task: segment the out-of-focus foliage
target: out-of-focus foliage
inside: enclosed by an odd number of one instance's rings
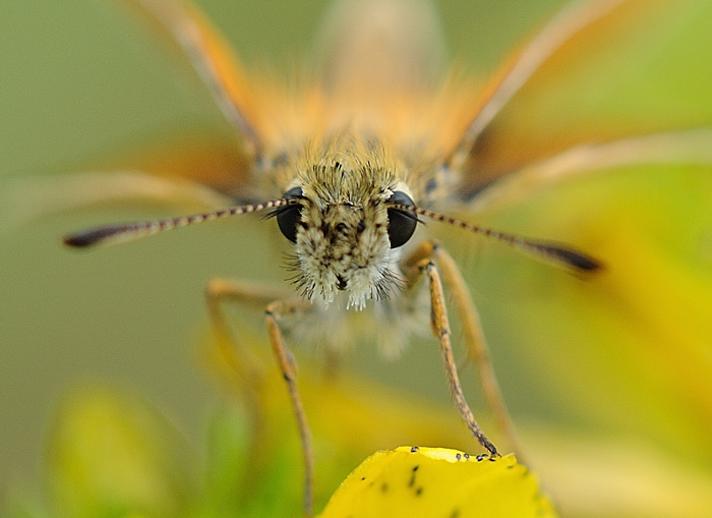
[[[244,413],[227,410],[215,418],[209,430],[207,454],[203,469],[166,421],[138,400],[100,389],[78,393],[66,401],[59,413],[49,449],[48,490],[43,506],[25,500],[6,513],[7,517],[42,516],[77,518],[128,517],[166,517],[287,516],[298,515],[301,503],[301,465],[290,437],[256,436],[256,423],[247,421]],[[410,453],[407,461],[401,457],[410,448],[376,454],[347,479],[333,499],[324,516],[346,516],[348,509],[377,517],[392,505],[418,512],[436,507],[444,502],[457,508],[468,508],[488,516],[510,516],[515,509],[518,516],[535,515],[535,511],[550,510],[549,502],[540,493],[532,476],[510,456],[498,460],[460,454],[452,450],[422,449],[420,453]],[[409,503],[391,500],[351,503],[354,480],[364,475],[378,484],[379,492],[405,461],[411,474],[413,461],[420,465],[411,485],[419,498]],[[346,434],[327,434],[319,440],[322,487],[333,485],[370,441],[362,437],[360,448],[345,444]],[[269,413],[267,424],[272,431],[283,429],[280,415]],[[530,514],[519,513],[523,509],[530,509]],[[399,494],[394,486],[390,496]],[[462,462],[454,463],[456,453]],[[327,455],[332,448],[338,454]],[[410,422],[417,416],[406,416]]]
[[[71,397],[60,411],[49,449],[49,486],[53,504],[52,509],[56,515],[83,518],[118,516],[140,516],[167,517],[179,515],[190,495],[183,442],[168,423],[138,401],[105,391],[91,391]]]
[[[266,389],[260,400],[260,413],[254,414],[242,398],[226,403],[211,419],[199,448],[188,448],[168,423],[139,400],[103,390],[79,392],[63,405],[50,440],[47,493],[42,499],[18,495],[2,516],[6,518],[117,516],[180,516],[200,518],[292,516],[302,503],[302,462],[296,432],[282,381],[276,373],[264,379]],[[545,482],[545,490],[565,516],[703,516],[712,505],[708,489],[712,478],[687,462],[621,438],[602,439],[595,432],[583,433],[554,427],[524,428],[523,438],[531,456],[532,468]],[[314,433],[317,467],[317,509],[322,509],[340,482],[363,458],[400,440],[422,446],[444,443],[473,453],[474,442],[451,410],[413,402],[411,398],[382,387],[349,378],[321,381],[310,368],[303,370],[302,386]],[[464,463],[444,466],[435,451],[423,455],[442,472],[430,488],[446,503],[460,502],[455,483],[446,483],[452,475],[463,485],[478,485],[483,473],[475,466],[468,480]],[[526,505],[532,504],[537,485],[531,476],[522,477],[524,467],[500,470],[511,456],[497,462],[483,461],[485,466],[496,464],[497,482],[511,496],[524,493]],[[325,516],[338,516],[353,496],[347,486],[364,476],[358,469],[337,493]],[[376,462],[386,483],[403,460],[380,453]],[[378,511],[396,501],[371,502]],[[495,495],[494,479],[487,479],[488,495]],[[483,505],[495,505],[497,499],[485,498]],[[506,486],[516,479],[523,485]],[[369,501],[358,497],[359,506]]]

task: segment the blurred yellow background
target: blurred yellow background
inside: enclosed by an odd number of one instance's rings
[[[229,130],[202,85],[136,21],[113,2],[40,0],[5,4],[0,22],[0,216],[0,320],[0,504],[5,491],[40,486],[47,433],[59,401],[73,387],[102,381],[140,395],[163,413],[197,451],[206,433],[206,421],[223,400],[198,352],[208,329],[202,287],[214,276],[283,282],[282,239],[273,223],[245,218],[202,226],[127,245],[78,254],[60,247],[62,233],[94,224],[172,213],[135,204],[82,210],[17,222],[24,209],[33,214],[38,197],[16,198],[24,178],[50,178],[63,172],[88,170],[148,145],[182,136],[224,137]],[[570,242],[604,259],[609,269],[590,283],[492,244],[433,228],[461,263],[480,309],[502,387],[534,461],[542,463],[542,452],[566,451],[589,461],[588,474],[604,469],[594,461],[625,459],[633,473],[653,473],[650,489],[678,481],[677,491],[698,499],[697,485],[712,481],[712,197],[712,164],[632,166],[568,180],[533,192],[516,203],[488,211],[477,220],[505,230]],[[534,134],[538,125],[623,125],[632,120],[648,119],[653,130],[712,126],[712,35],[706,27],[712,15],[710,2],[683,1],[636,29],[630,47],[598,57],[596,73],[574,75],[540,103],[517,105]],[[242,2],[234,0],[199,1],[247,64],[286,72],[313,54],[317,31],[328,2]],[[477,77],[484,78],[519,40],[563,5],[561,1],[438,1],[449,56]],[[408,348],[397,362],[385,362],[367,345],[348,354],[343,363],[358,376],[396,386],[413,398],[451,409],[435,343],[423,340]],[[474,407],[482,409],[471,366],[463,376]],[[558,481],[570,473],[552,461],[548,467]],[[316,356],[306,344],[296,347],[298,357]],[[592,476],[591,499],[601,480]],[[707,499],[685,508],[701,510]]]

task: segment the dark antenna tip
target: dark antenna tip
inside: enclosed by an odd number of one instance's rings
[[[75,248],[85,248],[96,244],[112,236],[126,231],[130,227],[127,225],[115,225],[113,226],[99,227],[66,235],[62,238],[64,245]]]
[[[550,256],[578,271],[588,273],[595,273],[604,270],[604,264],[600,261],[592,257],[564,246],[548,244],[541,244],[539,247],[541,251]]]
[[[296,200],[283,198],[258,203],[233,206],[209,212],[169,218],[101,226],[70,234],[63,237],[63,243],[67,246],[77,248],[85,248],[105,242],[120,242],[127,241],[190,225],[221,219],[237,215],[253,213],[261,210],[283,207],[297,202]]]
[[[440,222],[452,225],[471,232],[493,238],[520,250],[534,254],[582,273],[594,273],[603,270],[604,266],[602,262],[586,254],[565,245],[552,242],[533,240],[525,238],[512,234],[501,232],[474,224],[424,208],[401,204],[391,206],[405,212],[411,211],[418,215],[422,215]]]
[[[72,234],[63,236],[62,241],[65,246],[76,248],[83,248],[91,245],[92,243],[91,241],[86,239],[83,235],[79,234]]]

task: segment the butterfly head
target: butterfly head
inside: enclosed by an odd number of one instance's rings
[[[294,245],[290,265],[294,271],[294,281],[300,293],[310,300],[327,304],[344,295],[347,307],[362,309],[368,300],[385,298],[402,284],[401,275],[397,265],[400,249],[414,234],[417,224],[417,217],[407,211],[390,209],[393,204],[413,205],[413,201],[403,183],[398,181],[394,171],[373,161],[360,161],[353,157],[343,156],[336,159],[323,160],[302,166],[295,182],[284,195],[291,203],[272,212],[281,232]]]

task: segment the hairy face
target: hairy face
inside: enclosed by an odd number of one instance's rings
[[[401,273],[398,267],[399,249],[413,234],[416,224],[414,217],[388,207],[394,203],[413,202],[402,190],[404,186],[398,182],[394,172],[370,162],[363,163],[342,158],[325,163],[323,158],[317,163],[309,164],[298,177],[298,183],[285,192],[285,197],[293,199],[296,203],[278,211],[277,218],[281,231],[294,245],[294,280],[300,293],[309,300],[329,304],[342,292],[346,295],[348,308],[362,309],[368,300],[385,298],[402,284]]]

